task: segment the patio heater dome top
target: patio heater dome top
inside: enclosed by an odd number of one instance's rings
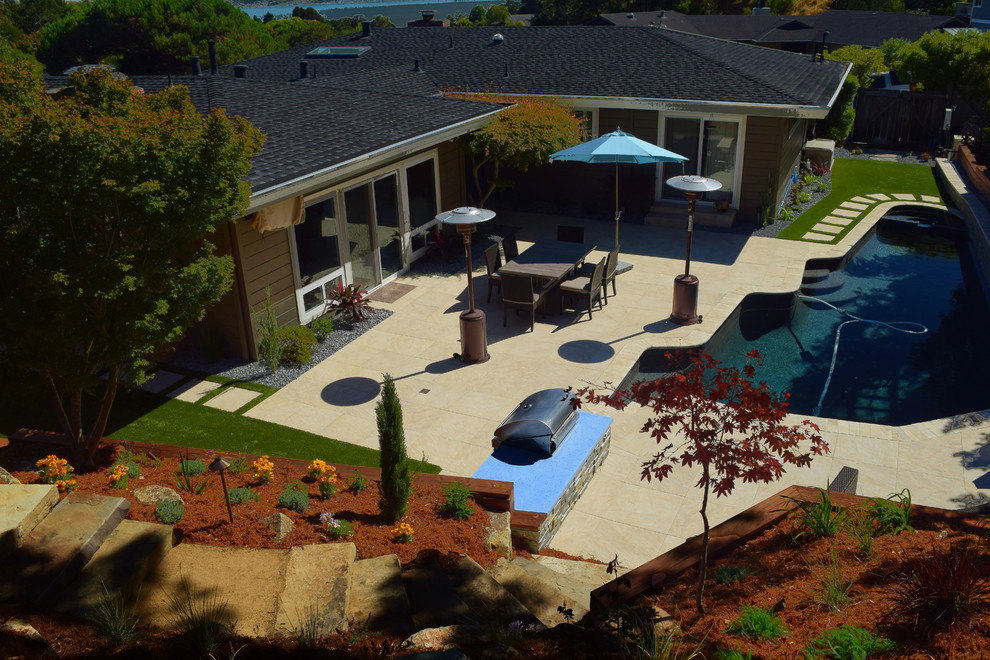
[[[697,175],[680,175],[668,179],[666,183],[673,188],[686,192],[702,193],[717,190],[721,188],[722,184],[717,180]]]
[[[487,209],[481,209],[474,207],[459,207],[452,210],[439,213],[435,219],[439,222],[447,224],[476,224],[488,221],[494,218],[496,214],[495,212]]]

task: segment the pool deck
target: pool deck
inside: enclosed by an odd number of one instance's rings
[[[402,275],[397,281],[412,288],[386,306],[394,315],[248,412],[251,416],[373,448],[378,446],[374,409],[383,372],[392,374],[402,401],[408,453],[441,465],[445,474],[471,476],[491,454],[492,432],[523,398],[541,389],[621,382],[645,349],[658,346],[692,346],[705,342],[747,293],[788,292],[799,289],[806,259],[844,255],[888,208],[904,201],[879,201],[839,245],[750,237],[701,229],[695,231],[691,271],[700,278],[699,310],[705,322],[684,328],[670,322],[674,276],[683,271],[686,231],[631,225],[621,226],[621,259],[634,267],[617,278],[618,295],[589,321],[587,313],[540,317],[531,333],[525,315],[509,315],[508,329],[502,327],[502,306],[496,292],[488,305],[484,263],[475,264],[475,298],[487,315],[490,361],[466,366],[451,356],[460,349],[458,314],[466,308],[465,276]],[[766,485],[738,484],[732,496],[711,500],[708,515],[715,524],[790,484],[824,487],[845,466],[859,468],[858,494],[881,497],[908,487],[915,503],[948,508],[961,508],[990,499],[975,483],[990,487],[990,413],[896,427],[815,418],[832,452],[815,460],[810,468],[789,470],[781,481]],[[632,407],[620,413],[597,405],[585,410],[613,417],[611,454],[555,537],[552,548],[608,562],[616,553],[624,568],[637,566],[701,531],[697,471],[678,467],[663,483],[640,481],[641,463],[656,452],[656,444],[639,431],[646,412]],[[556,224],[579,224],[575,219],[502,212],[496,221],[519,227],[520,250],[530,242],[554,237]],[[586,240],[607,251],[613,244],[614,224],[586,221]],[[589,262],[605,255],[600,251],[589,256]]]

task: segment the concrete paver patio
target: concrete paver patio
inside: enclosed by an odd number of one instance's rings
[[[476,271],[477,301],[488,317],[489,362],[465,366],[451,356],[459,350],[458,314],[466,308],[465,277],[406,274],[398,281],[416,287],[386,306],[394,315],[249,411],[247,415],[377,449],[375,413],[383,373],[392,374],[402,401],[408,450],[414,459],[424,455],[448,474],[471,476],[490,454],[493,430],[526,395],[546,388],[621,382],[645,349],[657,346],[692,346],[705,342],[746,295],[753,292],[790,292],[799,288],[807,258],[843,255],[895,203],[872,194],[870,212],[838,246],[779,240],[700,230],[695,233],[691,271],[700,278],[701,324],[683,328],[670,322],[674,276],[683,270],[685,231],[623,224],[621,259],[635,266],[617,279],[618,294],[592,319],[572,312],[537,320],[534,332],[528,331],[528,317],[510,315],[505,329],[498,295],[487,305],[483,262]],[[990,422],[980,416],[965,420],[940,420],[900,428],[818,418],[832,452],[806,469],[789,471],[781,482],[765,485],[739,484],[732,496],[711,501],[709,515],[715,524],[790,484],[824,487],[844,465],[860,468],[859,494],[881,497],[908,487],[916,503],[956,509],[984,498],[972,481],[990,469],[990,460],[980,459],[990,431]],[[551,544],[561,551],[608,561],[617,553],[623,566],[634,567],[701,531],[696,473],[679,467],[662,484],[640,481],[641,463],[656,452],[656,444],[639,431],[646,414],[633,408],[620,412],[590,406],[587,410],[613,417],[611,453]],[[520,227],[520,249],[532,241],[553,238],[556,223],[577,224],[573,219],[503,212],[497,222]],[[600,259],[613,242],[614,224],[588,221],[585,238],[600,248],[588,260]]]

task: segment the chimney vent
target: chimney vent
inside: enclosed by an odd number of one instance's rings
[[[191,74],[194,76],[202,76],[202,71],[199,56],[191,56],[189,59],[191,70]]]
[[[299,63],[299,78],[304,79],[310,77],[309,72],[309,62],[306,60],[301,60]]]
[[[491,41],[491,45],[494,46],[498,45],[504,42],[504,36],[500,33],[495,33],[492,37]]]
[[[502,77],[508,78],[509,76],[509,66],[507,62],[504,65],[504,76]]]
[[[215,40],[210,40],[208,43],[209,51],[209,55],[210,67],[211,75],[216,75],[218,71],[218,61],[216,48],[216,44]]]
[[[369,38],[371,35],[372,26],[372,22],[366,20],[361,22],[362,30],[362,38]]]
[[[421,16],[423,21],[432,21],[436,14],[436,10],[432,9],[422,9],[421,12]]]
[[[414,59],[414,71],[417,72],[423,72],[423,70],[418,59]]]
[[[234,77],[240,79],[247,79],[248,68],[246,64],[235,64],[233,67],[234,73]]]

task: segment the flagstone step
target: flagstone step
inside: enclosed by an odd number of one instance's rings
[[[0,484],[0,561],[22,544],[26,538],[59,501],[57,488],[53,485],[23,484]]]
[[[432,562],[402,574],[402,580],[410,603],[413,621],[417,630],[462,624],[475,624],[479,622],[469,606],[461,599],[439,564]]]
[[[568,620],[558,608],[570,609],[574,621],[580,621],[588,612],[589,592],[581,592],[581,586],[574,581],[548,568],[523,557],[517,557],[510,561],[501,559],[489,572],[535,616],[547,627],[553,627]]]
[[[580,589],[581,599],[587,597],[587,603],[590,608],[590,593],[615,577],[608,574],[606,565],[600,563],[567,559],[546,555],[534,555],[533,561],[542,566],[550,569],[568,579],[573,588]]]
[[[403,584],[400,561],[396,555],[392,554],[354,561],[350,572],[349,617],[352,627],[388,631],[407,634],[415,631],[409,601]]]
[[[59,599],[57,609],[61,611],[71,611],[88,618],[106,595],[121,592],[129,599],[139,594],[142,583],[148,575],[152,574],[165,556],[172,548],[174,543],[173,528],[167,525],[125,519],[113,530],[83,569],[76,580],[71,583]]]
[[[305,626],[313,624],[321,635],[328,635],[337,630],[347,630],[349,610],[348,604],[351,566],[356,557],[356,547],[352,542],[340,543],[314,544],[290,548],[285,573],[284,585],[279,596],[274,633],[278,635],[295,635]]]
[[[459,562],[446,570],[448,578],[459,596],[470,608],[479,622],[507,624],[517,621],[523,624],[539,623],[536,617],[490,574],[469,556],[464,556]]]
[[[23,543],[11,556],[0,578],[0,601],[25,600],[41,605],[48,604],[82,569],[117,525],[123,520],[130,506],[128,499],[75,492],[66,496],[25,538]]]
[[[172,605],[176,602],[185,607],[212,610],[216,622],[230,624],[236,634],[251,636],[273,635],[277,618],[280,596],[285,580],[290,550],[210,546],[182,542],[169,552],[145,583],[139,609],[143,620],[153,627],[168,628],[172,626]]]

